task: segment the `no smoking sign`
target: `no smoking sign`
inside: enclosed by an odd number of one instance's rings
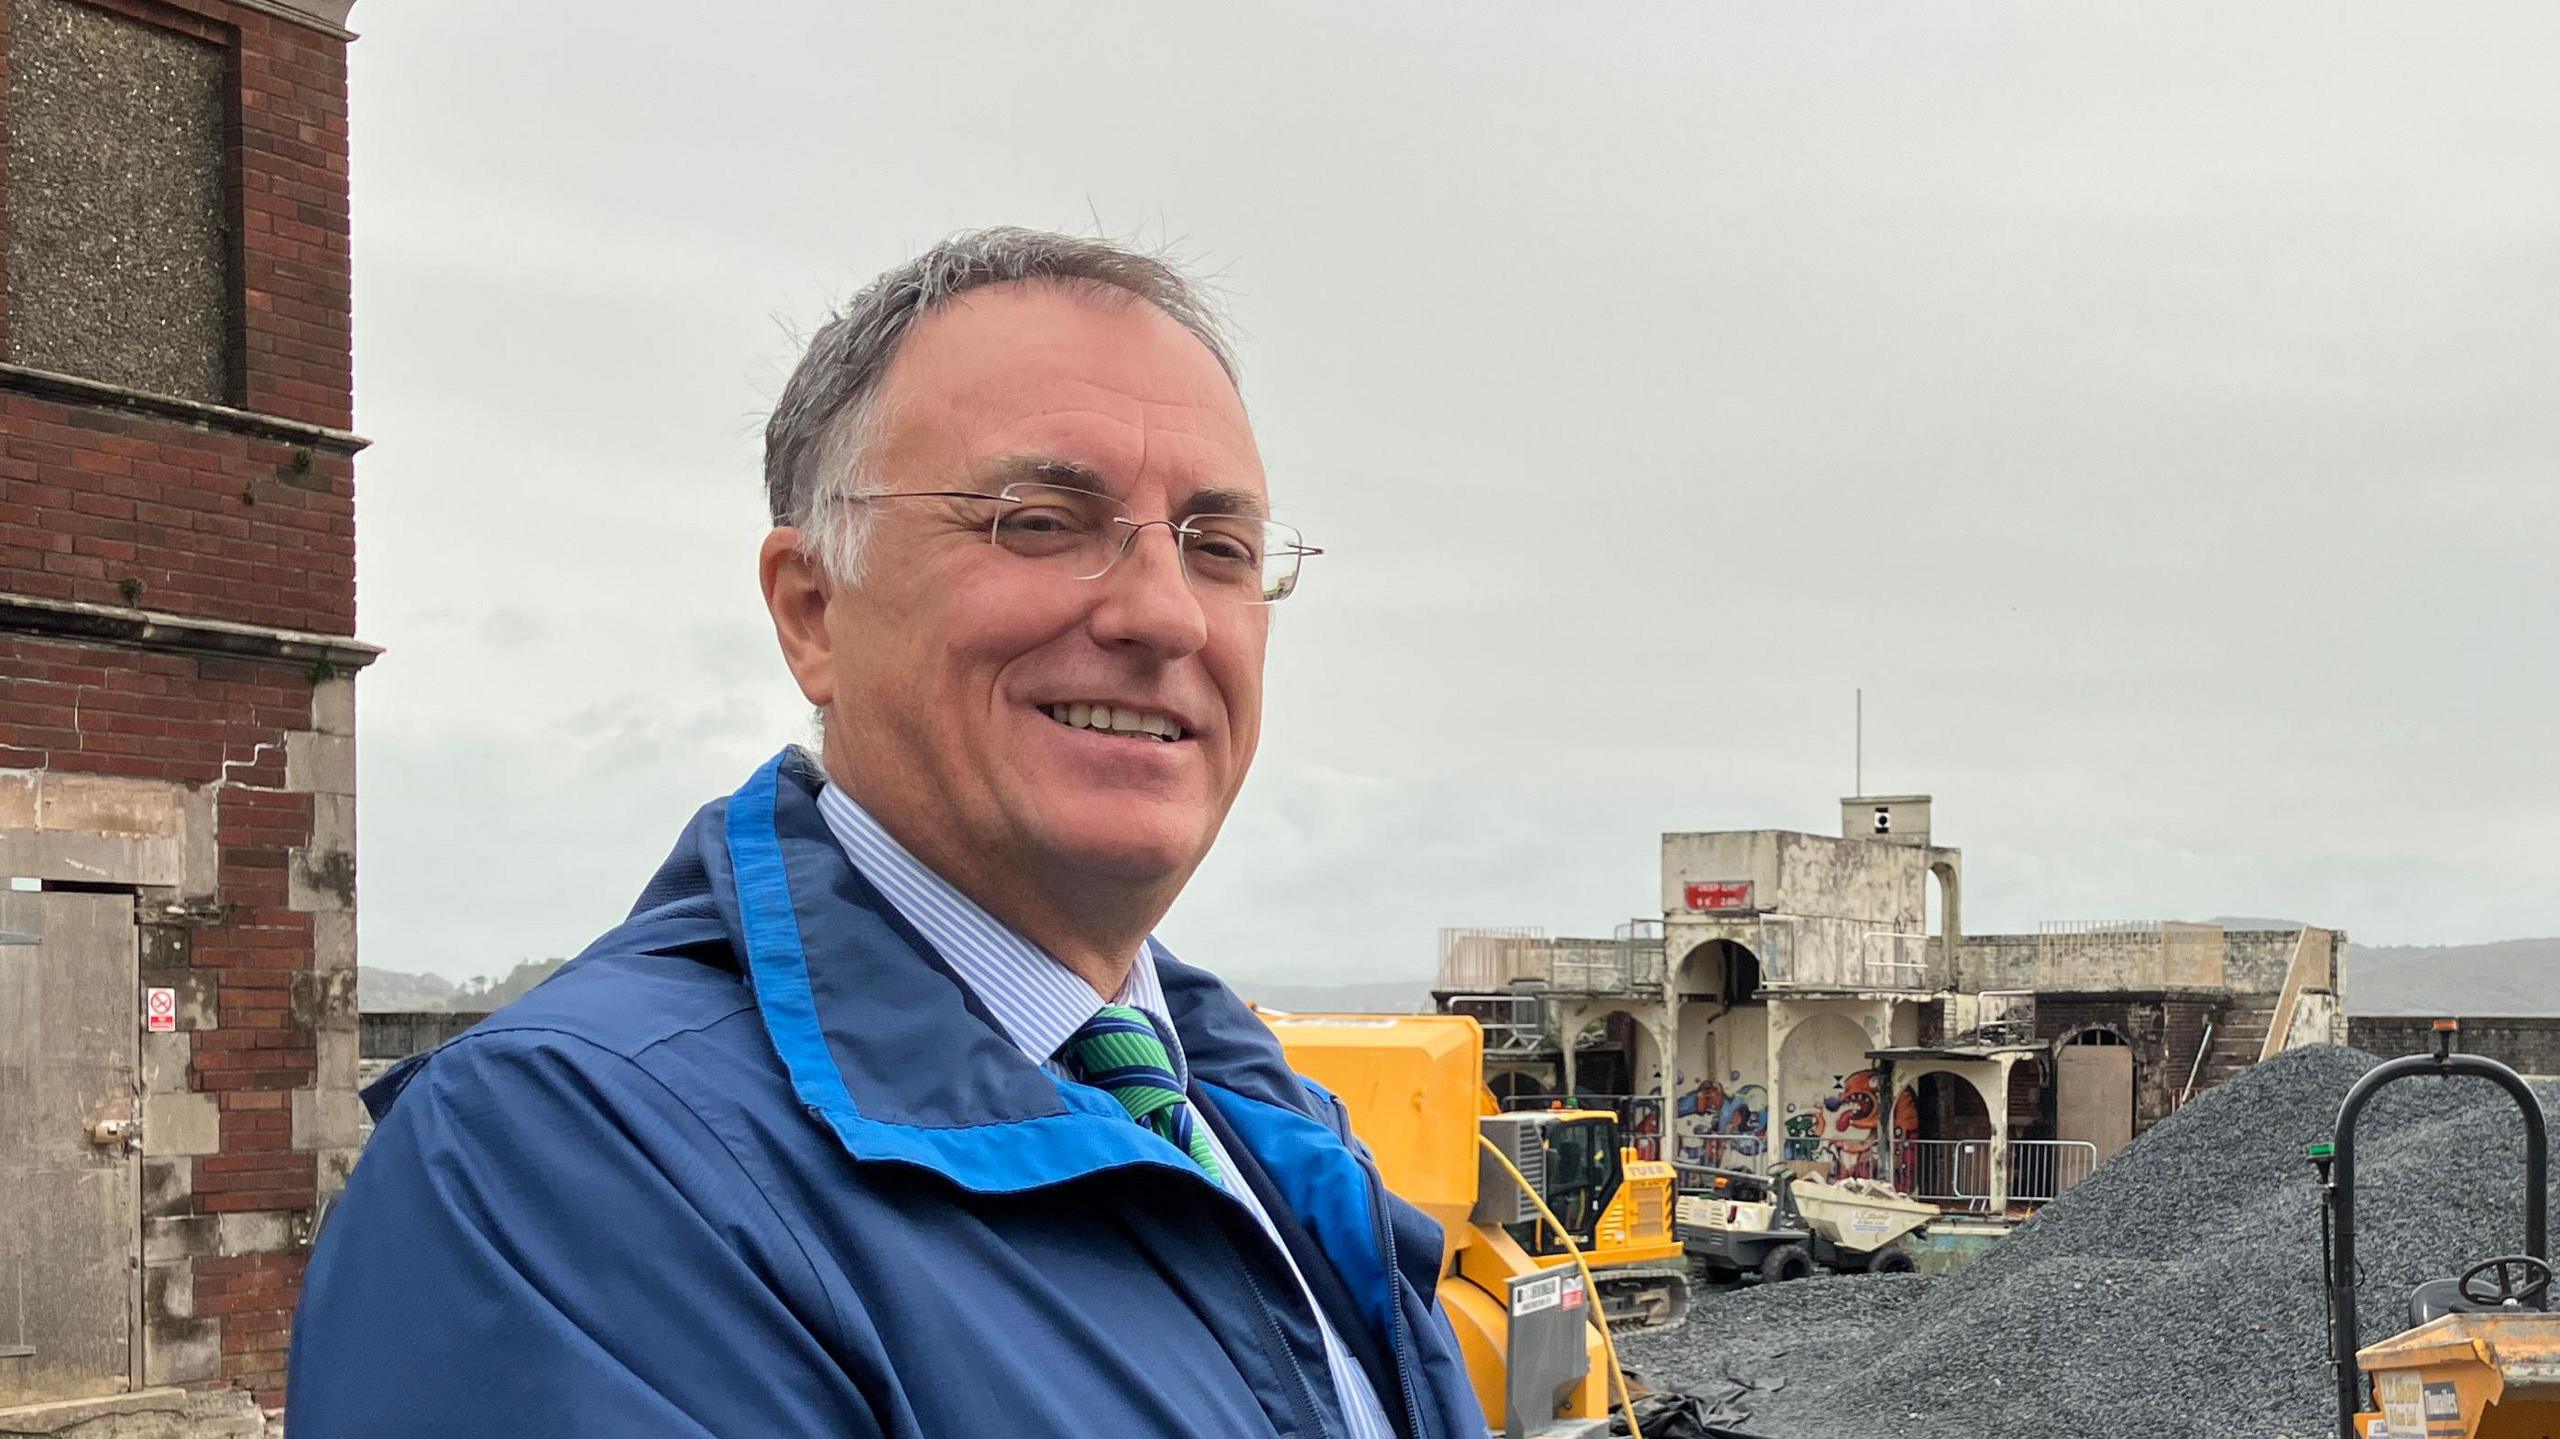
[[[156,1033],[174,1032],[176,1028],[176,993],[174,988],[151,987],[145,990],[145,1009],[146,1031]]]

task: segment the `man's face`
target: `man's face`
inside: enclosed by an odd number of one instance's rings
[[[990,503],[916,498],[876,503],[862,583],[827,606],[833,662],[829,755],[858,798],[926,861],[969,889],[1074,875],[1179,885],[1207,852],[1257,748],[1268,609],[1193,592],[1168,529],[1149,527],[1101,578],[1078,579],[989,543]],[[1066,472],[1128,504],[1135,520],[1182,519],[1204,505],[1263,507],[1268,490],[1252,434],[1234,387],[1203,343],[1154,307],[1045,285],[979,288],[939,308],[914,328],[885,375],[871,473],[891,491],[989,491]],[[1180,725],[1179,741],[1072,727],[1053,716],[1057,705],[1131,707]]]

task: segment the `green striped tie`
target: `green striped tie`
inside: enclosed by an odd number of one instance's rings
[[[1115,1098],[1136,1122],[1186,1153],[1213,1182],[1224,1185],[1224,1177],[1206,1135],[1195,1127],[1194,1116],[1182,1093],[1166,1043],[1146,1013],[1128,1006],[1105,1005],[1061,1046],[1057,1056],[1072,1079],[1104,1090]]]

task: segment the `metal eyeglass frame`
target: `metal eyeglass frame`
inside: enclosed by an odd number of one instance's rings
[[[1042,481],[1025,481],[1006,485],[999,492],[961,491],[886,491],[855,496],[859,502],[907,498],[942,498],[991,501],[1014,505],[1027,503],[1015,490],[1035,488],[1082,496],[1127,510],[1125,503],[1099,491]],[[1085,582],[1103,577],[1130,551],[1140,531],[1160,525],[1171,531],[1180,552],[1184,537],[1204,538],[1205,532],[1192,528],[1189,521],[1169,519],[1139,520],[1126,513],[1111,517],[1129,532],[1101,569],[1078,579]],[[1241,605],[1270,606],[1293,595],[1297,582],[1297,567],[1293,566],[1286,586],[1277,594],[1258,599],[1233,601]],[[1323,548],[1305,544],[1301,541],[1275,548],[1272,553],[1285,553],[1300,559],[1325,553]],[[1261,516],[1243,516],[1297,535],[1296,527]],[[988,542],[1002,548],[997,532],[1002,512],[987,528]],[[1191,582],[1189,566],[1184,566],[1185,583]]]

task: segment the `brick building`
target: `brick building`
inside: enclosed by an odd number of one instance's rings
[[[354,639],[353,456],[346,44],[348,0],[0,0],[6,295],[0,306],[0,1098],[0,1432],[24,1405],[56,1405],[34,1432],[256,1432],[250,1404],[282,1405],[289,1319],[317,1214],[343,1182],[359,1143],[354,932],[354,675],[376,652]]]

